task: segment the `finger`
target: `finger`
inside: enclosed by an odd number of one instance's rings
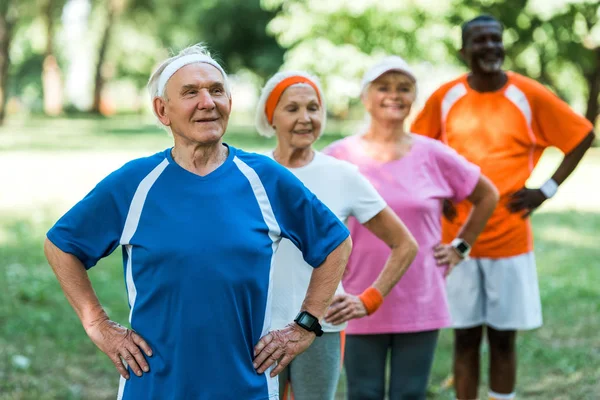
[[[530,209],[522,215],[522,218],[525,219],[529,217],[534,211],[535,209],[531,208],[533,209]]]
[[[294,356],[290,355],[285,355],[278,363],[276,367],[271,371],[270,376],[272,378],[276,376],[284,370],[294,358]]]
[[[257,354],[254,359],[253,364],[254,368],[256,369],[263,364],[263,363],[270,355],[276,351],[278,346],[277,346],[272,342],[266,346],[259,352]]]
[[[341,299],[337,299],[339,300],[335,300],[331,302],[328,308],[328,312],[331,308],[334,308],[339,304],[343,302],[343,300]]]
[[[329,307],[327,314],[334,314],[338,312],[340,310],[344,309],[348,306],[349,302],[347,299],[343,299],[345,300],[341,301],[334,305]]]
[[[123,362],[118,354],[115,354],[109,357],[115,366],[119,373],[123,378],[128,379],[130,378],[130,375],[127,369],[123,363]]]
[[[517,201],[512,201],[507,204],[507,208],[512,212],[514,213],[527,208],[527,203],[523,200],[515,200]]]
[[[351,314],[347,314],[345,315],[336,317],[338,318],[330,322],[331,325],[339,325],[344,323],[354,318],[355,317]]]
[[[331,324],[336,325],[338,325],[352,319],[353,310],[350,306],[336,315],[335,318],[332,318]]]
[[[437,257],[436,260],[437,265],[445,265],[449,263],[450,261],[450,257],[447,255],[449,254],[445,254],[441,257]]]
[[[448,249],[442,249],[444,250],[434,251],[434,260],[435,258],[437,262],[438,261],[448,258]]]
[[[331,304],[333,305],[335,303],[340,302],[346,299],[346,295],[344,294],[338,294],[334,296],[332,301]]]
[[[120,355],[131,369],[137,376],[141,376],[142,374],[142,370],[138,364],[136,360],[129,350],[130,349],[124,348],[120,350]]]
[[[273,336],[271,332],[260,339],[258,343],[255,345],[254,350],[254,357],[255,357],[273,340]]]
[[[340,315],[343,315],[347,308],[347,306],[344,307],[335,309],[336,310],[332,310],[331,314],[327,317],[325,318],[326,322],[332,323],[334,321],[338,319]]]
[[[258,373],[262,374],[263,373],[280,359],[284,356],[285,352],[286,351],[282,348],[278,348],[262,362],[257,369],[256,369]]]
[[[522,197],[526,195],[528,190],[526,188],[522,188],[518,190],[510,195],[511,198],[517,198]]]
[[[127,348],[139,366],[143,371],[143,372],[147,372],[149,371],[149,367],[144,355],[139,347],[133,343],[131,343]]]
[[[152,351],[150,347],[144,339],[138,334],[134,332],[133,332],[132,336],[133,342],[143,350],[147,356],[151,357],[152,355]]]
[[[446,269],[444,275],[444,277],[447,277],[452,271],[454,267],[454,266],[449,265]]]
[[[525,195],[518,195],[516,194],[509,198],[508,204],[514,204],[525,203],[526,199],[527,199]]]

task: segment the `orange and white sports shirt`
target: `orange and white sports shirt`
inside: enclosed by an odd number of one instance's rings
[[[470,88],[465,75],[440,87],[427,101],[411,128],[413,132],[443,141],[468,160],[481,168],[481,172],[495,184],[500,194],[500,201],[484,230],[474,245],[471,253],[471,257],[499,258],[509,257],[533,251],[533,238],[529,219],[522,219],[520,214],[510,213],[506,207],[511,194],[522,188],[546,147],[555,146],[565,153],[572,151],[592,129],[592,124],[574,111],[564,102],[538,82],[513,72],[507,72],[508,82],[498,91],[481,93]],[[443,242],[448,243],[455,237],[469,214],[471,206],[468,200],[457,205],[458,216],[452,223],[444,219],[443,228]]]

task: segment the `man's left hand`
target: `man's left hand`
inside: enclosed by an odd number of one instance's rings
[[[540,189],[530,189],[525,187],[511,195],[507,207],[511,213],[523,213],[521,218],[526,218],[547,199]]]
[[[289,324],[283,329],[273,331],[261,338],[254,348],[254,357],[253,365],[258,373],[263,373],[277,361],[277,366],[271,371],[270,376],[275,377],[298,355],[305,351],[312,343],[316,337],[315,333],[309,332],[294,322]]]

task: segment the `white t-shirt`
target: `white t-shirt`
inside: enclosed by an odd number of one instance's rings
[[[353,216],[361,223],[367,222],[385,208],[387,204],[372,185],[359,171],[357,167],[349,163],[315,151],[314,159],[307,166],[288,169],[333,212],[342,222],[346,223],[349,216]],[[289,239],[282,239],[274,258],[272,288],[272,329],[281,329],[294,320],[300,309],[306,294],[313,268],[305,262],[299,249]],[[322,327],[325,332],[337,332],[346,328],[346,323],[334,326],[322,321]],[[335,294],[344,293],[341,282]],[[273,151],[266,154],[273,159]]]

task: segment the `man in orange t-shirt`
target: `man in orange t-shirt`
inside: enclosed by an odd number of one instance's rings
[[[481,172],[495,184],[501,196],[497,208],[476,243],[457,248],[463,257],[472,256],[460,264],[448,278],[448,296],[455,332],[454,383],[457,399],[476,399],[478,394],[480,348],[485,325],[490,351],[490,399],[513,399],[516,376],[516,331],[538,328],[542,325],[541,305],[533,249],[533,240],[529,215],[556,192],[559,185],[571,174],[594,139],[591,123],[571,110],[568,105],[539,83],[516,73],[501,70],[505,53],[502,41],[503,26],[490,16],[480,16],[464,24],[462,56],[469,65],[471,72],[440,87],[429,99],[412,126],[412,132],[442,140],[470,161],[480,166]],[[566,155],[552,177],[540,188],[526,188],[525,184],[545,148],[554,145]],[[470,211],[469,203],[456,204],[454,220],[444,220],[443,242],[461,241],[461,228]]]

